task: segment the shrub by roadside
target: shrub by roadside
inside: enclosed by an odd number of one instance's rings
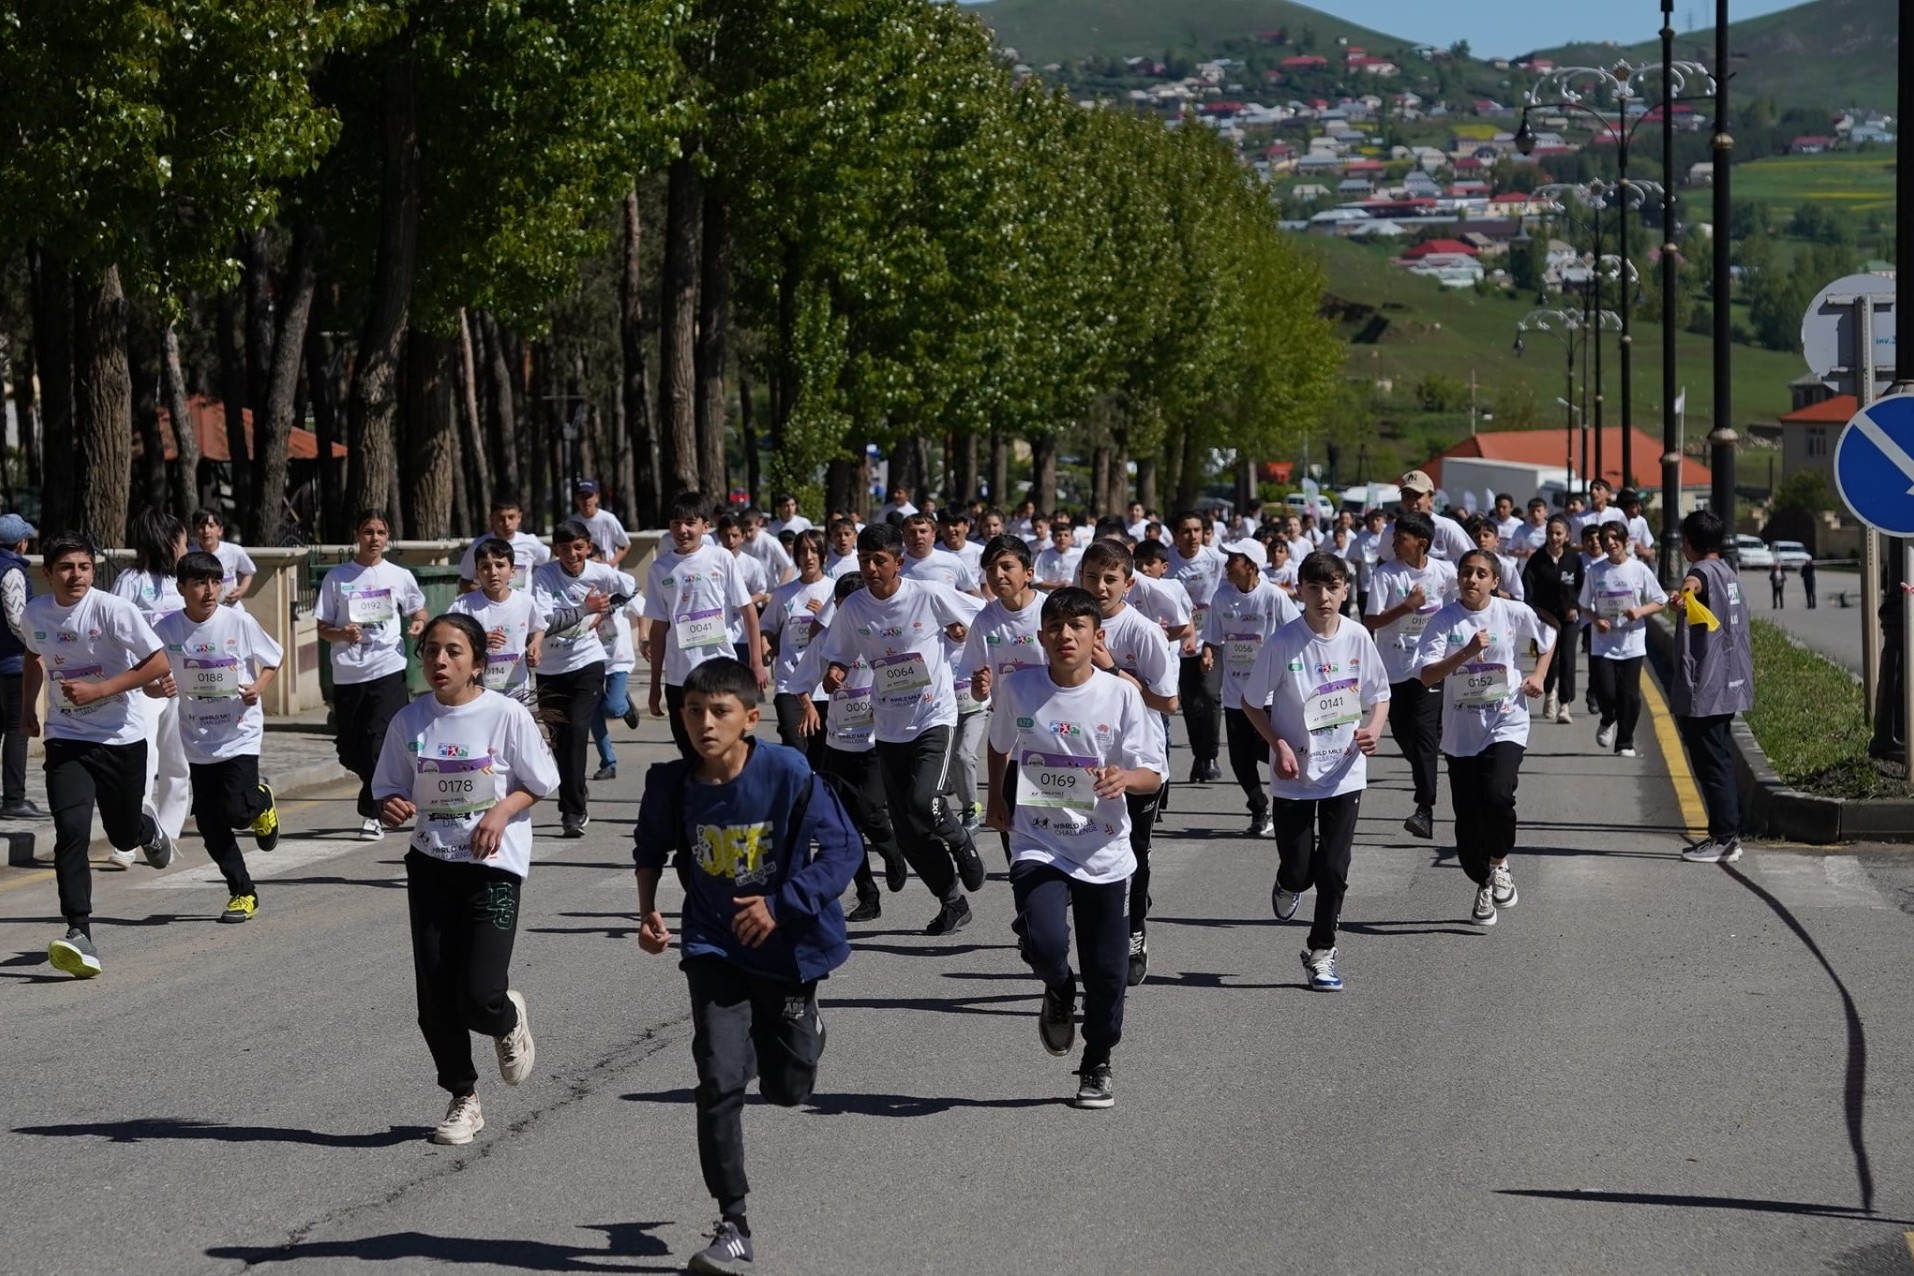
[[[1884,777],[1866,753],[1871,734],[1863,712],[1863,689],[1849,672],[1794,641],[1772,623],[1755,620],[1751,629],[1756,703],[1746,720],[1781,780],[1805,792],[1834,797],[1901,797],[1913,791],[1906,781]]]

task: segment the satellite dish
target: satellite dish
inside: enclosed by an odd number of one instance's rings
[[[1465,489],[1463,496],[1463,508],[1466,513],[1472,515],[1477,512],[1477,499],[1474,493],[1470,492]]]

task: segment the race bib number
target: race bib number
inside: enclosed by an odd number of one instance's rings
[[[83,706],[68,701],[55,685],[49,702],[62,714],[82,716],[94,714],[104,707],[122,700],[121,696],[106,696]],[[76,682],[100,682],[106,680],[101,666],[89,666],[48,670],[53,683]]]
[[[867,686],[855,689],[840,689],[832,698],[831,715],[834,728],[844,733],[860,734],[869,730],[874,722],[872,687]]]
[[[1424,633],[1431,618],[1439,611],[1439,607],[1431,606],[1405,616],[1398,622],[1402,636],[1412,644],[1419,642]]]
[[[351,623],[362,625],[379,624],[396,619],[396,606],[390,589],[376,589],[355,592],[348,597],[348,618]]]
[[[1240,673],[1246,673],[1254,664],[1261,646],[1262,638],[1261,634],[1234,634],[1226,636],[1226,652],[1227,662],[1232,668]]]
[[[190,698],[235,698],[240,695],[241,675],[237,659],[228,657],[188,657],[183,660],[184,682],[178,689]]]
[[[793,614],[787,618],[784,626],[789,636],[789,646],[794,653],[801,653],[806,650],[814,639],[817,624],[816,617],[810,614]]]
[[[681,650],[728,645],[728,637],[722,609],[713,609],[682,613],[674,618],[673,632]]]
[[[469,846],[471,830],[483,812],[496,805],[497,797],[492,757],[488,754],[471,758],[418,758],[413,797],[421,827],[429,824],[442,845],[461,848]]]
[[[1017,801],[1020,807],[1055,809],[1089,812],[1096,810],[1098,799],[1095,793],[1095,770],[1101,766],[1099,759],[1065,754],[1051,754],[1029,751],[1022,756],[1019,767]]]
[[[932,685],[923,656],[916,652],[876,659],[872,664],[877,692],[885,701],[917,699],[923,690]]]
[[[1626,623],[1624,614],[1634,605],[1636,595],[1632,592],[1604,591],[1597,595],[1596,605],[1597,615],[1611,623]]]
[[[521,664],[521,654],[516,652],[488,652],[483,677],[483,685],[489,690],[504,691],[512,682]]]
[[[1193,632],[1200,640],[1206,630],[1206,623],[1210,608],[1210,604],[1194,604],[1191,609]]]
[[[1306,729],[1312,732],[1327,730],[1357,722],[1360,715],[1358,683],[1354,678],[1320,684],[1304,701],[1304,721]]]
[[[966,677],[961,677],[954,680],[953,689],[960,714],[974,707],[976,703],[971,690],[971,680]]]
[[[513,575],[511,587],[516,591],[523,591],[531,589],[532,565],[528,562],[518,564]]]
[[[1465,665],[1451,676],[1458,680],[1456,703],[1461,706],[1480,707],[1499,706],[1508,699],[1510,686],[1508,666],[1496,664],[1473,663]]]

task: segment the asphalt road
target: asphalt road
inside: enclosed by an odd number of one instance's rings
[[[1037,986],[1015,958],[1001,873],[976,898],[977,922],[950,940],[919,935],[933,903],[915,882],[857,935],[857,955],[824,989],[829,1041],[818,1096],[795,1112],[752,1103],[746,1122],[760,1268],[799,1276],[869,1273],[1344,1272],[1904,1273],[1914,1269],[1914,1108],[1910,1098],[1914,873],[1900,857],[1756,848],[1730,870],[1675,859],[1684,816],[1654,735],[1637,761],[1594,754],[1592,722],[1538,727],[1522,786],[1521,904],[1487,932],[1464,922],[1471,894],[1459,869],[1399,829],[1409,806],[1403,766],[1385,759],[1365,805],[1342,942],[1344,993],[1308,992],[1296,954],[1305,930],[1268,916],[1273,848],[1242,840],[1240,791],[1179,784],[1158,846],[1152,976],[1131,998],[1113,1111],[1070,1109],[1071,1061],[1050,1059],[1036,1041]],[[424,1141],[445,1104],[415,1026],[399,841],[345,841],[346,794],[289,805],[283,848],[255,859],[264,909],[242,928],[214,924],[225,895],[190,835],[181,867],[99,875],[101,979],[73,983],[43,964],[57,924],[51,881],[29,869],[0,877],[0,1272],[440,1271],[677,1271],[714,1215],[695,1164],[686,996],[675,963],[636,950],[627,843],[645,760],[664,754],[649,722],[617,782],[595,786],[594,825],[582,842],[540,838],[514,967],[539,1045],[536,1076],[514,1091],[488,1078],[489,1043],[477,1042],[487,1129],[465,1150]]]

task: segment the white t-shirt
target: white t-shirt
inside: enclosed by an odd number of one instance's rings
[[[1174,698],[1178,692],[1180,659],[1159,624],[1132,606],[1126,604],[1115,615],[1103,618],[1100,623],[1104,631],[1104,645],[1118,669],[1136,678],[1152,695]],[[1157,743],[1166,758],[1168,749],[1167,722],[1161,712],[1152,710],[1147,717],[1158,733]]]
[[[90,589],[69,607],[60,606],[51,593],[31,598],[25,605],[23,643],[41,658],[47,680],[48,711],[44,725],[44,738],[126,745],[145,738],[145,717],[131,703],[128,693],[103,698],[81,708],[68,704],[57,684],[63,681],[103,681],[121,675],[163,647],[141,612],[125,599],[98,589]]]
[[[907,518],[918,512],[917,507],[907,499],[901,502],[888,502],[879,507],[873,518],[873,522],[880,524],[886,523],[893,512],[898,513],[902,518]]]
[[[835,613],[834,592],[836,583],[827,577],[809,584],[794,580],[776,588],[763,614],[762,625],[765,634],[778,636],[777,650],[772,668],[776,693],[810,696],[817,691],[821,676],[810,677],[808,681],[800,681],[797,671],[804,655],[829,626]],[[814,602],[821,604],[815,611],[808,605]]]
[[[1297,565],[1300,560],[1291,559],[1280,566],[1272,564],[1263,569],[1262,576],[1264,580],[1288,596],[1293,596],[1298,586],[1298,572]]]
[[[1652,555],[1655,542],[1647,519],[1641,514],[1627,520],[1630,541],[1636,556],[1645,560]]]
[[[383,560],[369,568],[352,560],[331,569],[323,579],[315,611],[319,621],[334,629],[357,623],[363,632],[360,643],[331,644],[330,656],[335,684],[352,685],[403,672],[406,668],[405,639],[410,617],[425,608],[425,597],[410,571]]]
[[[1133,575],[1130,589],[1126,599],[1131,606],[1159,624],[1167,632],[1191,624],[1190,596],[1181,585],[1172,580],[1154,578],[1139,572]]]
[[[974,588],[981,588],[983,543],[976,541],[966,541],[960,549],[952,550],[946,545],[939,547],[959,558],[970,572]]]
[[[1457,598],[1455,567],[1449,563],[1430,556],[1419,571],[1393,559],[1376,567],[1367,599],[1365,616],[1377,616],[1401,604],[1419,584],[1426,598],[1418,612],[1406,615],[1373,633],[1391,684],[1416,678],[1420,667],[1416,657],[1426,627],[1443,605]]]
[[[1628,522],[1626,515],[1617,507],[1612,505],[1598,511],[1591,508],[1574,519],[1574,541],[1579,544],[1582,539],[1585,528],[1606,523],[1614,523],[1627,528]]]
[[[1512,555],[1499,552],[1496,556],[1500,570],[1500,586],[1514,601],[1525,601],[1525,588],[1522,577],[1521,565]]]
[[[1526,557],[1541,550],[1547,543],[1547,524],[1546,520],[1540,525],[1525,522],[1505,540],[1503,547],[1519,557]]]
[[[1583,613],[1590,618],[1590,651],[1596,658],[1623,659],[1646,656],[1647,619],[1628,621],[1621,620],[1621,612],[1646,604],[1666,602],[1667,597],[1649,567],[1639,559],[1627,558],[1617,565],[1604,556],[1588,567],[1578,602]],[[1605,633],[1594,626],[1593,619],[1598,617],[1609,621],[1610,629]]]
[[[1505,552],[1511,552],[1514,538],[1524,525],[1521,518],[1512,513],[1506,518],[1497,518],[1491,515],[1491,520],[1497,529],[1501,549]]]
[[[1430,557],[1444,560],[1452,564],[1459,561],[1464,554],[1477,547],[1457,521],[1445,515],[1432,514],[1427,516],[1433,525],[1434,535],[1429,552]],[[1382,561],[1394,561],[1396,557],[1393,542],[1395,522],[1392,518],[1382,529],[1379,550]]]
[[[152,624],[183,609],[184,603],[174,576],[129,568],[119,573],[112,586],[111,593],[133,604],[144,616],[148,623]]]
[[[1107,765],[1151,770],[1167,778],[1168,763],[1140,692],[1125,679],[1097,672],[1079,687],[1058,687],[1046,668],[1016,672],[996,690],[989,732],[990,749],[1010,759],[1005,778],[1014,812],[1009,842],[1012,861],[1047,864],[1080,881],[1098,885],[1127,879],[1137,864],[1129,842],[1129,817],[1125,797],[1097,798],[1091,768]]]
[[[633,578],[606,563],[587,559],[577,576],[568,575],[557,559],[541,565],[532,573],[532,595],[549,620],[557,611],[582,608],[588,595],[595,589],[609,597],[637,592]],[[582,614],[564,629],[548,629],[541,647],[540,676],[556,676],[580,671],[595,663],[605,663],[608,654],[599,627],[613,623],[608,613]]]
[[[1288,595],[1265,580],[1259,580],[1254,590],[1246,594],[1227,580],[1214,593],[1202,638],[1204,644],[1215,649],[1214,659],[1223,671],[1221,705],[1228,709],[1241,708],[1244,692],[1261,649],[1269,636],[1301,614]]]
[[[1371,587],[1376,566],[1383,560],[1383,531],[1370,532],[1366,528],[1352,536],[1352,561],[1358,565],[1358,588],[1366,593]]]
[[[734,559],[755,607],[757,598],[761,595],[768,599],[772,589],[768,571],[762,562],[741,549]],[[729,640],[734,646],[744,642],[743,609],[739,609],[730,619],[727,629]]]
[[[1199,546],[1196,556],[1187,559],[1174,547],[1170,548],[1168,578],[1173,578],[1184,586],[1190,602],[1192,623],[1199,639],[1205,630],[1207,614],[1211,599],[1225,578],[1227,556],[1212,546]]]
[[[1083,552],[1082,547],[1075,547],[1059,552],[1052,543],[1036,553],[1034,563],[1034,579],[1044,584],[1071,585],[1076,583],[1078,568]]]
[[[979,586],[977,576],[958,555],[940,546],[933,546],[923,558],[914,557],[907,552],[903,555],[901,573],[909,578],[939,583],[960,591],[973,591]]]
[[[542,798],[559,788],[556,763],[528,709],[513,698],[483,690],[462,706],[443,706],[433,694],[420,697],[399,712],[390,724],[372,783],[373,796],[380,801],[395,796],[414,802],[418,810],[410,847],[435,858],[453,862],[472,862],[469,837],[484,813],[513,791],[527,791]],[[530,810],[520,812],[507,823],[497,856],[483,862],[525,878],[529,872],[532,843]]]
[[[1527,604],[1492,597],[1481,611],[1473,611],[1458,600],[1443,607],[1429,623],[1417,654],[1417,670],[1442,661],[1481,630],[1489,635],[1489,645],[1475,660],[1456,668],[1445,680],[1440,748],[1445,755],[1464,757],[1477,755],[1492,744],[1506,741],[1526,745],[1530,728],[1530,712],[1521,689],[1523,675],[1519,660],[1531,640],[1543,653],[1552,649],[1555,634]]]
[[[259,569],[243,546],[222,540],[213,553],[220,561],[224,569],[222,598],[231,592],[239,577],[257,575]]]
[[[855,553],[838,557],[834,552],[828,554],[824,567],[825,575],[835,580],[860,570],[859,559]]]
[[[992,676],[991,698],[993,702],[1002,679],[1021,669],[1047,667],[1047,658],[1038,639],[1043,595],[1033,590],[1032,600],[1022,610],[1012,610],[995,597],[981,609],[970,625],[964,648],[958,662],[958,678],[967,678],[987,664]]]
[[[763,569],[767,584],[764,592],[786,581],[787,575],[794,571],[794,562],[775,534],[761,529],[755,535],[744,540],[740,552],[756,561]]]
[[[873,675],[868,663],[860,659],[847,666],[845,681],[830,698],[825,715],[828,748],[851,753],[870,752],[874,747],[874,714],[871,688]],[[817,688],[822,681],[827,666],[823,656],[825,646],[820,636],[813,638],[798,661],[793,676],[793,683]]]
[[[1277,776],[1272,753],[1269,790],[1276,799],[1319,800],[1361,789],[1366,786],[1366,758],[1355,742],[1355,732],[1374,705],[1391,699],[1390,682],[1373,638],[1361,624],[1344,617],[1333,618],[1338,628],[1332,636],[1319,637],[1301,616],[1278,629],[1262,646],[1244,686],[1243,702],[1267,704],[1271,727],[1293,750],[1301,774],[1293,780]]]
[[[487,688],[521,700],[528,700],[533,694],[530,672],[524,658],[532,634],[546,632],[550,612],[534,591],[514,589],[502,601],[494,602],[481,590],[468,591],[454,600],[449,611],[473,617],[489,635],[499,635],[503,641],[496,649],[488,647],[485,656],[484,684]]]
[[[602,507],[589,518],[574,513],[574,517],[587,526],[593,544],[604,558],[608,559],[618,550],[629,546],[630,540],[620,520],[608,510]]]
[[[812,529],[815,525],[800,513],[788,520],[773,518],[767,522],[767,529],[775,538],[787,530],[797,533]]]
[[[260,751],[263,734],[263,706],[245,704],[239,689],[256,681],[261,668],[278,668],[284,656],[281,647],[243,610],[218,606],[204,623],[196,623],[183,611],[167,616],[153,627],[164,646],[179,697],[179,738],[188,762],[205,765]]]
[[[861,657],[872,666],[874,719],[877,740],[886,743],[909,742],[935,726],[954,726],[957,716],[953,674],[944,629],[951,624],[971,625],[983,605],[976,599],[941,585],[901,577],[891,598],[880,600],[868,589],[858,590],[842,602],[824,640],[823,660],[848,667]]]
[[[513,590],[529,590],[532,572],[539,566],[551,559],[551,553],[539,538],[521,530],[510,537],[515,567],[512,583]],[[490,539],[502,539],[489,532],[472,541],[464,551],[458,566],[459,575],[462,580],[477,582],[475,552],[478,544]]]
[[[687,555],[663,548],[649,570],[644,592],[646,599],[645,617],[666,626],[665,663],[661,678],[666,685],[682,686],[691,669],[711,659],[735,656],[730,635],[731,623],[740,621],[742,609],[752,605],[751,596],[737,558],[720,548],[704,544]]]

